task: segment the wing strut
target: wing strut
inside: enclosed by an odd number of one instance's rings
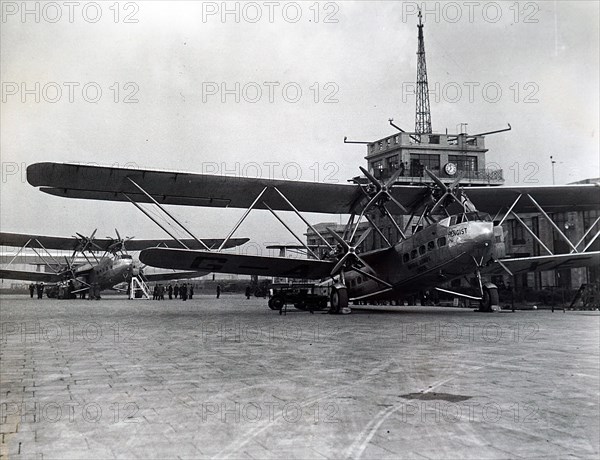
[[[598,216],[594,222],[588,229],[574,247],[579,247],[579,246],[585,239],[594,227],[600,220],[600,216]],[[585,252],[590,245],[597,239],[600,234],[600,229],[593,238],[591,242],[584,248],[583,252]],[[573,254],[574,251],[569,252]]]
[[[181,244],[184,249],[189,249],[189,247],[185,245],[182,241],[171,233],[144,209],[140,205],[127,195],[128,194],[122,193],[132,204],[149,218],[164,231],[175,240],[180,244]]]
[[[544,244],[541,240],[525,223],[516,213],[513,213],[513,217],[525,228],[528,232],[549,254],[549,255],[553,255],[552,251]]]
[[[537,202],[529,193],[527,196],[534,205],[540,212],[550,223],[562,238],[566,242],[569,244],[574,252],[578,252],[576,248],[557,225],[554,222]]]
[[[297,209],[287,198],[277,187],[274,187],[275,191],[280,195],[293,210],[300,219],[317,235],[330,249],[334,249],[325,238],[306,220],[300,213]]]
[[[293,231],[275,212],[266,202],[263,202],[263,204],[273,215],[296,239],[308,252],[310,254],[316,259],[320,259],[319,258]]]
[[[28,240],[19,250],[11,260],[8,265],[11,265],[14,261],[19,255],[29,244],[29,243],[33,240],[29,239]]]
[[[168,216],[196,241],[203,246],[206,250],[210,250],[206,244],[198,238],[182,224],[170,213],[162,206],[149,194],[140,186],[132,179],[127,175],[127,179],[136,187],[143,193]]]
[[[219,247],[217,251],[220,252],[239,227],[244,221],[251,211],[256,205],[260,199],[264,194],[268,187],[265,186],[248,209],[246,210],[241,218],[234,227],[228,235],[223,241]]]
[[[30,238],[18,251],[8,264],[10,266],[23,250],[34,240],[58,266],[60,266],[60,264],[48,250],[42,244],[37,238],[35,239]],[[53,271],[58,274],[59,273],[37,250],[33,247],[29,248],[34,251],[37,256]]]
[[[571,241],[530,193],[520,193],[502,218],[498,224],[500,227],[511,214],[528,232],[539,245],[544,248],[549,255],[554,255],[553,253],[513,210],[521,198],[525,195],[537,210],[543,215],[560,237],[564,241],[571,247],[570,254],[576,253],[580,253],[580,251],[577,249],[588,236],[596,224],[600,221],[600,216],[594,222],[586,231],[579,241],[575,245]],[[594,242],[600,235],[600,229],[587,245],[583,248],[582,252],[585,253]]]
[[[600,229],[595,235],[585,247],[583,251],[584,252],[588,251],[587,250],[595,241],[600,235]]]

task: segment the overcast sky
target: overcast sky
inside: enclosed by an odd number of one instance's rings
[[[414,130],[415,97],[409,91],[416,77],[417,19],[415,2],[281,2],[227,3],[232,12],[223,16],[222,2],[143,2],[90,4],[82,1],[71,10],[63,3],[27,2],[28,13],[23,16],[22,2],[2,2],[1,43],[1,155],[2,164],[1,231],[61,235],[98,230],[99,237],[111,234],[116,226],[122,233],[139,237],[163,237],[162,232],[129,204],[68,200],[43,194],[25,182],[24,166],[41,161],[99,163],[202,172],[261,174],[311,181],[343,181],[358,174],[358,167],[365,164],[365,146],[343,144],[343,138],[370,141],[395,133],[386,120],[391,117],[404,129]],[[599,2],[426,2],[424,14],[426,51],[434,131],[455,133],[459,123],[468,123],[469,134],[512,126],[512,131],[487,137],[488,160],[503,167],[507,185],[524,183],[525,179],[542,184],[552,183],[550,155],[555,156],[557,185],[599,175],[599,42]],[[242,211],[178,207],[173,211],[201,237],[224,236]],[[282,226],[267,213],[258,210],[236,234],[261,242],[293,242]],[[335,216],[311,215],[312,222],[340,220]],[[293,226],[303,233],[303,224]]]

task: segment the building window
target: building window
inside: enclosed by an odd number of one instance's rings
[[[391,174],[392,171],[396,171],[399,167],[398,155],[394,155],[387,158],[388,168]]]
[[[438,135],[429,135],[429,143],[432,144],[439,144],[440,142],[440,136]]]
[[[456,164],[458,171],[473,172],[478,171],[478,160],[477,156],[457,155],[448,155],[448,162]]]
[[[524,230],[521,224],[515,219],[510,221],[512,241],[512,245],[521,245],[526,243],[524,234]]]
[[[410,154],[410,172],[412,177],[423,177],[424,173],[424,167],[434,172],[439,171],[440,167],[440,156],[436,154]]]
[[[535,216],[533,217],[532,218],[532,230],[535,235],[539,238],[539,217]],[[540,246],[538,242],[534,240],[533,245],[533,255],[535,256],[539,256],[540,254]]]

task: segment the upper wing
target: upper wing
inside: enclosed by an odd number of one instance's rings
[[[0,232],[0,246],[21,247],[27,244],[27,246],[39,249],[74,250],[79,246],[80,242],[77,238],[71,237],[60,237]],[[170,247],[180,247],[179,243],[171,239],[132,239],[125,242],[126,249],[132,251],[137,251],[151,247],[157,246]],[[97,246],[91,247],[92,250],[107,251],[116,240],[109,238],[94,238],[93,243]],[[231,238],[223,248],[232,248],[246,243],[250,239],[246,238]],[[203,249],[203,246],[194,239],[180,239],[189,249]],[[210,248],[218,247],[222,243],[223,239],[203,239],[202,241]]]
[[[595,210],[600,209],[600,184],[574,184],[573,185],[533,186],[528,187],[514,186],[480,187],[468,187],[464,189],[469,198],[479,211],[487,212],[493,214],[499,211],[503,208],[507,209],[520,195],[531,195],[544,210],[549,213]],[[518,213],[539,212],[533,203],[526,196],[522,196],[513,210]]]
[[[11,279],[28,281],[43,282],[53,283],[58,282],[62,280],[61,276],[57,274],[41,272],[32,272],[0,269],[0,279]]]
[[[309,279],[320,279],[328,276],[335,264],[331,262],[308,259],[299,259],[230,254],[213,252],[176,249],[151,248],[141,251],[140,256],[141,262],[154,267],[188,270],[200,270],[208,272],[285,277]]]
[[[514,274],[552,270],[559,270],[583,267],[600,266],[600,251],[566,254],[537,256],[520,258],[511,258],[501,259],[500,262]],[[506,274],[506,272],[498,262],[484,269],[484,273],[491,274]]]
[[[65,197],[115,201],[128,201],[125,195],[137,202],[147,203],[151,201],[129,179],[139,185],[157,201],[162,204],[214,207],[248,208],[265,188],[264,194],[256,205],[257,209],[266,209],[265,203],[274,210],[292,210],[275,189],[280,190],[299,211],[336,214],[345,214],[362,209],[358,205],[365,197],[357,184],[318,183],[282,180],[208,175],[202,174],[53,163],[37,163],[27,167],[27,178],[30,184],[49,194]],[[480,211],[495,213],[511,205],[520,194],[529,194],[548,212],[558,212],[600,209],[600,188],[596,183],[553,186],[469,187],[464,189],[471,200]],[[425,186],[395,185],[390,193],[409,210],[430,193]],[[536,212],[537,208],[525,197],[514,208],[515,212]],[[400,211],[396,206],[391,206],[390,211],[397,215]]]
[[[152,201],[127,179],[132,179],[161,204],[168,204],[213,207],[249,208],[264,188],[268,188],[255,207],[266,210],[265,202],[273,209],[290,210],[290,207],[273,188],[277,187],[300,211],[330,213],[347,213],[357,198],[361,198],[362,194],[358,186],[349,184],[315,183],[270,179],[221,176],[187,173],[66,164],[52,163],[37,163],[27,167],[27,179],[31,185],[40,187],[46,193],[66,197],[118,201],[128,201],[124,193],[137,202],[148,203]]]

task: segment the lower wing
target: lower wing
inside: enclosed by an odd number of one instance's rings
[[[331,262],[308,259],[294,259],[290,258],[232,254],[193,250],[157,248],[151,248],[142,251],[139,257],[141,262],[154,267],[187,270],[198,270],[208,272],[285,277],[309,279],[320,279],[328,276],[335,264]]]
[[[42,282],[55,283],[60,281],[63,279],[60,275],[52,273],[38,272],[34,272],[0,269],[0,279],[10,279],[27,281]]]
[[[596,266],[600,266],[600,251],[588,252],[567,254],[536,256],[530,257],[501,259],[496,263],[491,265],[483,271],[487,274],[506,274],[505,267],[513,274],[551,270],[556,270]]]

